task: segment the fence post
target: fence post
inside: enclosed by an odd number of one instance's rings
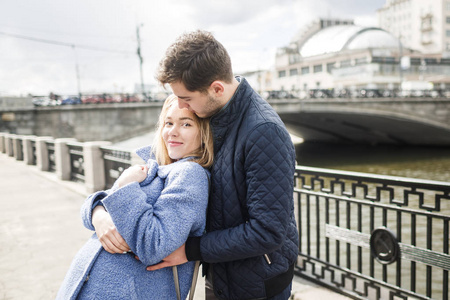
[[[37,163],[34,160],[34,158],[32,146],[32,140],[33,142],[36,138],[36,136],[32,135],[30,136],[24,136],[23,139],[23,146],[24,162],[28,165],[33,165]]]
[[[49,169],[49,162],[48,151],[46,142],[52,140],[52,137],[46,136],[44,137],[37,137],[36,140],[36,164],[39,170],[44,171],[48,171]]]
[[[83,150],[85,178],[85,184],[87,193],[92,193],[105,188],[105,178],[104,161],[100,147],[107,146],[111,145],[111,142],[101,141],[96,142],[88,142],[84,143]]]
[[[61,138],[55,140],[55,165],[57,177],[62,180],[70,180],[71,176],[71,163],[69,149],[67,143],[77,141],[73,138]]]
[[[147,163],[138,155],[133,151],[129,152],[131,153],[131,166],[138,164],[139,165]]]
[[[5,137],[6,133],[4,132],[0,132],[0,152],[5,153],[6,153],[5,141]]]
[[[21,161],[23,160],[23,146],[22,139],[23,141],[23,136],[14,135],[12,140],[14,156],[16,160]]]
[[[13,155],[12,138],[13,134],[6,134],[5,137],[5,144],[6,154],[9,156],[13,156]]]

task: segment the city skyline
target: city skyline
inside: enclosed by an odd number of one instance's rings
[[[298,0],[274,0],[216,3],[209,1],[187,1],[173,0],[162,3],[154,1],[101,1],[91,2],[86,0],[56,2],[48,0],[37,2],[25,0],[2,4],[0,15],[0,95],[47,94],[51,92],[63,94],[74,94],[78,92],[76,67],[78,69],[80,92],[85,93],[114,92],[133,92],[135,85],[140,84],[139,61],[136,51],[138,46],[136,32],[139,27],[143,60],[143,74],[145,84],[155,84],[154,75],[158,63],[167,47],[184,31],[199,29],[211,31],[228,50],[232,59],[235,73],[272,68],[277,48],[288,45],[292,38],[302,27],[319,18],[337,18],[354,19],[358,25],[376,26],[376,10],[382,7],[386,0],[372,1],[368,3],[355,0],[339,3],[335,0],[302,1]]]

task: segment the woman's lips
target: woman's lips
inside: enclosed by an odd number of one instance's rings
[[[181,142],[170,141],[167,143],[171,146],[178,146],[182,144]]]

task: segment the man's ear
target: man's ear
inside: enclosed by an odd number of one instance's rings
[[[223,95],[225,88],[223,82],[217,80],[212,83],[211,83],[210,87],[210,91],[217,97],[221,97]]]

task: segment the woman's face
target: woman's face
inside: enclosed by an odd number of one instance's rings
[[[163,139],[168,151],[169,157],[174,160],[178,160],[187,156],[196,150],[201,147],[201,140],[199,127],[195,120],[196,116],[192,112],[185,108],[181,109],[178,106],[176,102],[171,105],[164,121],[164,126],[162,131]]]

